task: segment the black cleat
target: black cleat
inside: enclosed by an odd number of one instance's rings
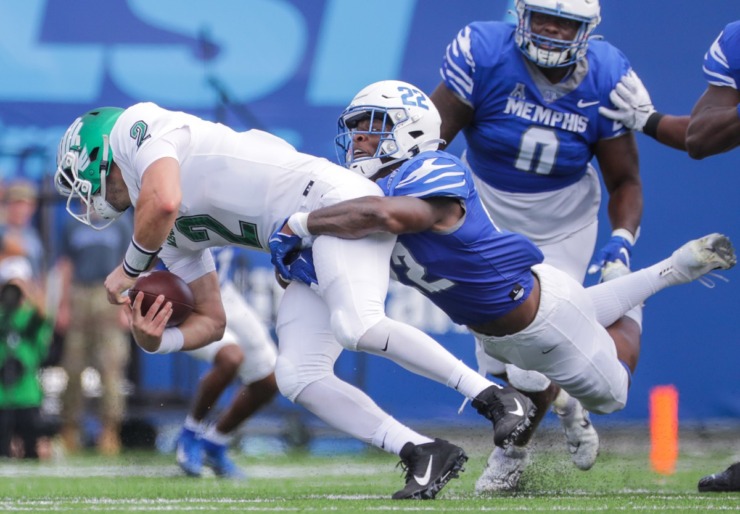
[[[463,449],[442,439],[435,439],[434,442],[417,445],[406,443],[400,453],[401,461],[399,463],[406,472],[406,486],[392,495],[392,499],[434,499],[438,492],[452,479],[458,477],[459,472],[464,471],[463,465],[468,458]]]
[[[480,393],[472,402],[472,406],[483,416],[492,421],[494,428],[494,445],[504,448],[519,438],[528,428],[531,424],[531,419],[535,414],[536,408],[532,401],[526,396],[510,386],[503,387],[492,385]]]
[[[732,465],[724,471],[703,477],[698,483],[698,492],[725,492],[740,491],[740,462]]]

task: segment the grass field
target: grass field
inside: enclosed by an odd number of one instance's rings
[[[696,491],[697,480],[705,474],[723,469],[739,456],[740,442],[731,434],[726,441],[691,436],[691,441],[682,435],[681,452],[674,475],[661,476],[650,470],[645,431],[602,431],[602,449],[596,466],[589,472],[580,472],[572,465],[557,431],[544,432],[539,439],[536,456],[524,476],[521,491],[515,494],[483,498],[473,495],[474,484],[485,463],[488,441],[484,434],[452,433],[444,435],[465,447],[471,459],[459,479],[451,481],[435,501],[390,501],[390,495],[403,485],[403,477],[395,457],[370,449],[359,453],[318,456],[297,452],[276,456],[251,457],[236,455],[237,462],[249,472],[250,480],[241,483],[222,480],[210,476],[194,479],[182,476],[174,463],[174,456],[145,452],[127,452],[116,458],[104,458],[91,454],[41,463],[0,462],[0,512],[95,512],[106,513],[129,512],[157,513],[230,512],[561,512],[717,512],[740,511],[740,493],[700,494]]]

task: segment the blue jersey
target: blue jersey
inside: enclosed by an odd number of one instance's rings
[[[467,159],[477,176],[490,185],[502,191],[529,193],[561,189],[581,179],[593,157],[595,144],[602,139],[617,137],[627,132],[622,125],[598,114],[599,105],[611,106],[609,94],[630,67],[628,60],[618,49],[603,41],[593,40],[589,42],[586,58],[578,63],[570,77],[558,84],[551,84],[522,53],[515,43],[513,25],[500,22],[475,22],[462,29],[453,42],[448,45],[441,69],[442,78],[447,87],[474,109],[474,118],[464,131],[468,147]]]
[[[436,151],[421,153],[384,178],[377,182],[387,196],[407,196],[420,198],[447,197],[459,199],[464,206],[465,214],[459,225],[445,232],[428,231],[399,235],[390,267],[398,280],[417,289],[439,307],[456,323],[464,325],[478,325],[501,316],[521,304],[529,295],[534,284],[531,266],[543,262],[543,255],[535,245],[522,235],[497,230],[484,208],[473,185],[471,171],[459,160],[447,152]]]
[[[703,69],[704,75],[709,84],[722,87],[729,87],[738,90],[740,85],[740,19],[727,25],[710,47],[709,51],[705,55]]]

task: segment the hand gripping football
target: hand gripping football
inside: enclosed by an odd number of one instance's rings
[[[178,276],[168,271],[160,270],[141,275],[129,291],[129,297],[132,303],[139,291],[143,292],[144,296],[141,308],[142,313],[146,314],[151,306],[159,295],[165,295],[165,302],[172,302],[173,311],[167,325],[169,327],[173,327],[181,324],[189,316],[193,309],[194,303],[193,293],[187,284]]]

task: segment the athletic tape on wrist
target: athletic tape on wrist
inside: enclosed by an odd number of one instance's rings
[[[312,236],[308,228],[308,220],[309,212],[299,212],[295,213],[289,217],[287,223],[290,228],[295,234],[301,238],[304,238]]]
[[[156,258],[160,250],[153,251],[147,250],[142,247],[132,238],[125,255],[123,265],[124,272],[131,277],[137,277],[143,272],[149,269],[149,268]]]
[[[612,236],[616,236],[621,237],[628,241],[633,246],[636,242],[636,237],[627,229],[622,228],[618,228],[612,231]]]
[[[660,121],[664,115],[656,111],[649,116],[643,128],[643,133],[657,140],[657,131],[658,125]]]
[[[181,350],[184,344],[184,336],[181,330],[175,327],[171,327],[164,330],[160,344],[157,350],[149,353],[162,354],[167,354],[179,351]]]

